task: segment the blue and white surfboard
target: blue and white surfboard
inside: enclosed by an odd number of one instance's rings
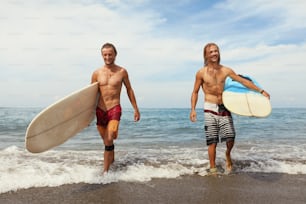
[[[228,110],[236,114],[244,116],[266,117],[270,114],[272,110],[270,102],[268,98],[257,92],[246,87],[240,83],[228,77],[225,82],[224,91],[222,95],[222,99],[225,106]],[[255,79],[249,76],[245,76],[239,75],[242,77],[251,81],[260,88],[262,87]]]

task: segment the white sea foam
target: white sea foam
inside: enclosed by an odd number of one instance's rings
[[[142,149],[138,148],[121,150],[117,150],[116,155],[116,160],[108,174],[104,175],[102,173],[103,160],[101,151],[50,151],[39,154],[32,154],[21,148],[12,146],[0,151],[0,160],[1,164],[0,169],[0,193],[33,187],[42,187],[46,186],[51,187],[67,184],[81,183],[102,184],[124,181],[131,182],[147,182],[154,178],[176,178],[185,175],[191,175],[197,173],[201,175],[206,175],[206,169],[208,168],[207,149],[203,148],[192,148],[170,147],[167,149]],[[233,153],[234,166],[238,172],[273,172],[293,174],[306,174],[306,164],[305,154],[299,154],[296,160],[290,158],[291,152],[287,154],[282,151],[270,150],[263,148],[245,148],[237,146]],[[224,152],[225,147],[220,145],[217,150],[217,165],[225,166]],[[293,151],[301,151],[301,149],[297,149]]]
[[[2,164],[0,168],[1,173],[0,178],[0,193],[33,187],[42,187],[46,186],[50,187],[59,186],[65,184],[81,183],[82,182],[94,184],[102,184],[121,181],[130,181],[145,182],[155,178],[174,178],[188,174],[193,174],[196,169],[190,167],[191,164],[186,165],[181,157],[179,162],[174,158],[168,161],[161,158],[155,159],[156,150],[147,152],[147,154],[140,157],[135,157],[136,153],[132,151],[126,157],[126,152],[118,152],[116,155],[118,159],[114,164],[108,174],[102,175],[102,168],[103,162],[101,156],[101,152],[97,151],[49,151],[45,153],[37,154],[32,154],[26,151],[16,147],[10,147],[0,151],[0,161]]]

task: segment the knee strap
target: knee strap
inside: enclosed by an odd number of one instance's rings
[[[113,151],[114,149],[114,143],[113,145],[107,146],[105,146],[105,151]]]

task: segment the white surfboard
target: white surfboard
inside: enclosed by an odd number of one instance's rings
[[[25,143],[27,150],[33,153],[38,153],[43,152],[59,145],[63,143],[73,136],[85,128],[88,127],[95,116],[95,110],[97,102],[98,96],[98,81],[85,87],[69,95],[49,106],[42,111],[32,120],[27,129],[25,137]]]
[[[266,97],[259,93],[249,89],[244,86],[238,82],[233,80],[229,76],[226,80],[223,94],[222,95],[222,99],[225,106],[228,110],[236,114],[244,116],[265,117],[269,116],[272,110],[270,100]],[[247,79],[252,81],[253,83],[259,87],[262,87],[254,79],[248,76],[241,76]]]

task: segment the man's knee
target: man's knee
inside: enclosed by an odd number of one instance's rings
[[[118,134],[119,122],[120,121],[115,120],[111,120],[108,125],[107,129],[107,133],[109,138],[109,140],[116,139]]]

